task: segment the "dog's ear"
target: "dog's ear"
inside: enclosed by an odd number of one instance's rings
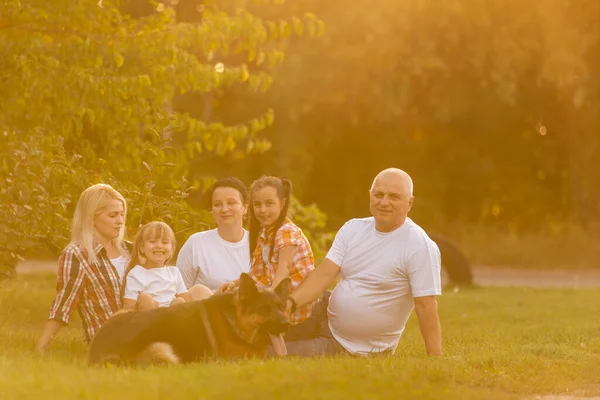
[[[240,276],[239,287],[239,294],[240,298],[249,298],[258,293],[258,290],[254,281],[250,275],[246,273],[242,273]]]
[[[275,289],[275,293],[280,297],[282,301],[284,301],[288,298],[292,288],[291,285],[291,279],[288,277],[281,281]]]

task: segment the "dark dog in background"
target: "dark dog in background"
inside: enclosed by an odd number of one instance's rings
[[[259,290],[251,277],[247,274],[241,274],[239,289],[234,293],[216,294],[205,300],[145,311],[136,311],[117,313],[101,327],[92,342],[89,355],[90,364],[110,363],[114,364],[185,363],[205,360],[212,358],[226,359],[265,356],[267,348],[270,344],[278,355],[286,355],[286,349],[283,337],[289,327],[289,322],[284,313],[286,300],[289,295],[291,287],[291,279],[287,278],[279,284],[274,291]]]

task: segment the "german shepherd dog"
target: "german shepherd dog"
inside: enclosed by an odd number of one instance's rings
[[[208,299],[144,311],[118,312],[99,328],[92,342],[89,354],[89,364],[112,364],[135,365],[154,363],[178,364],[213,359],[229,359],[255,357],[264,357],[269,344],[279,356],[287,353],[283,336],[289,328],[289,322],[284,312],[286,300],[290,293],[291,281],[288,277],[279,284],[274,291],[259,290],[250,276],[244,273],[240,277],[239,289],[232,293],[216,294]]]

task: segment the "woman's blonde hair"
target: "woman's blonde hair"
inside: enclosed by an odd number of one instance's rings
[[[107,184],[96,184],[89,187],[81,194],[76,207],[72,223],[71,242],[80,242],[88,255],[89,263],[96,263],[99,261],[95,251],[97,243],[95,242],[96,230],[94,224],[94,217],[102,212],[109,202],[116,199],[123,203],[123,217],[126,221],[127,208],[127,204],[123,196],[111,186]],[[126,251],[124,246],[125,224],[123,224],[117,238],[113,239],[113,244],[118,248],[121,253],[125,255]]]
[[[177,246],[175,235],[169,225],[161,221],[154,221],[141,226],[134,240],[130,259],[125,270],[121,293],[121,297],[123,296],[127,277],[129,273],[136,265],[140,265],[145,263],[144,259],[145,257],[142,253],[141,249],[146,240],[168,238],[171,243],[171,249],[172,253],[166,263],[169,264],[174,260]]]

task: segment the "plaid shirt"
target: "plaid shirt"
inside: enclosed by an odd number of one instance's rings
[[[96,264],[89,263],[86,251],[80,243],[70,243],[63,251],[59,259],[59,266],[57,278],[57,293],[50,309],[49,319],[58,321],[67,325],[74,311],[78,310],[82,321],[84,333],[83,337],[84,343],[90,343],[100,326],[115,312],[121,307],[120,290],[121,280],[116,269],[112,264],[103,246],[97,245],[95,250],[100,262]]]
[[[279,259],[280,249],[286,246],[294,246],[296,249],[292,263],[289,267],[289,272],[292,283],[292,290],[298,287],[310,271],[314,269],[314,256],[309,242],[300,228],[287,218],[279,229],[275,233],[274,247],[271,258],[269,261],[270,243],[273,234],[272,230],[266,233],[263,227],[258,238],[256,247],[253,253],[252,261],[251,274],[257,283],[264,287],[270,287],[275,276],[277,270]],[[296,325],[306,320],[312,313],[318,301],[318,299],[299,308],[290,317],[290,321],[291,325]]]

